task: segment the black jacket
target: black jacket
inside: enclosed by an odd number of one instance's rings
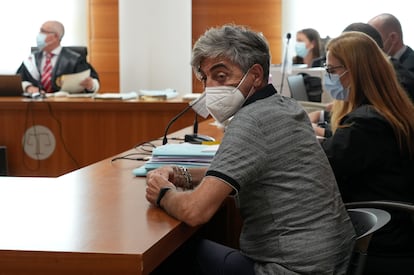
[[[393,65],[395,72],[396,70],[397,77],[400,83],[407,93],[413,103],[414,101],[414,72],[411,71],[402,65],[399,61],[394,58],[390,58]]]
[[[91,69],[90,77],[100,80],[99,79],[98,74],[92,66],[87,62],[85,57],[76,52],[64,47],[63,46],[52,72],[52,91],[55,92],[60,90],[60,87],[56,83],[57,78],[64,74],[76,73],[83,71],[87,69]],[[23,62],[16,72],[22,76],[22,80],[31,82],[34,85],[40,87],[40,80],[33,77],[28,70]],[[34,53],[35,58],[37,67],[39,72],[42,72],[40,66],[43,52],[39,51]]]
[[[350,126],[343,128],[337,129],[335,133],[324,141],[322,145],[333,169],[344,202],[375,200],[393,200],[414,203],[414,160],[409,158],[406,152],[401,153],[391,126],[371,105],[363,105],[344,117],[340,124]],[[375,236],[370,244],[370,249],[375,253],[386,251],[390,253],[396,252],[401,253],[408,251],[414,252],[414,225],[410,218],[406,216],[393,215],[393,220]]]
[[[411,48],[407,46],[407,48],[399,59],[400,63],[406,68],[410,71],[414,73],[414,52]]]

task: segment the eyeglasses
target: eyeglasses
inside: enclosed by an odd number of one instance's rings
[[[324,63],[324,67],[325,69],[328,74],[329,78],[331,78],[331,74],[335,74],[335,70],[341,68],[345,68],[345,66],[343,65],[333,66],[329,66],[325,64]]]
[[[50,34],[56,34],[56,32],[54,31],[49,31],[44,29],[40,29],[40,33],[43,33],[47,35]]]

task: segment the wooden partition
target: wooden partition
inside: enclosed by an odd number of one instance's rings
[[[129,101],[113,100],[96,100],[89,98],[57,98],[40,101],[17,98],[0,98],[0,130],[0,145],[7,146],[9,176],[58,176],[93,163],[131,148],[140,143],[162,137],[170,120],[188,106],[188,102],[178,99],[166,101],[145,101],[133,100]],[[49,150],[49,140],[55,140],[55,148],[50,156],[44,159],[35,159],[28,156],[25,152],[22,143],[30,143],[34,146],[43,146],[44,149]],[[193,124],[195,112],[189,111],[172,125],[170,133],[176,130]],[[36,124],[46,128],[51,132],[40,130],[29,135],[34,138],[24,140],[28,130]],[[40,158],[44,152],[42,148],[38,148]]]
[[[120,88],[119,65],[119,35],[118,4],[118,0],[88,0],[87,3],[88,7],[89,23],[89,61],[96,69],[100,77],[101,87],[99,92],[118,92]]]
[[[281,0],[263,0],[259,1],[243,0],[192,0],[192,46],[200,35],[204,33],[208,28],[230,23],[238,24],[247,26],[258,32],[262,32],[269,42],[272,56],[272,64],[277,64],[281,62],[281,52],[283,39],[281,37]],[[203,88],[200,82],[193,76],[193,91],[197,92],[201,92]]]

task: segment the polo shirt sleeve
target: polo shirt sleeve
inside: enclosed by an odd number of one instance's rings
[[[205,176],[213,176],[221,179],[233,187],[237,193],[245,182],[254,181],[261,173],[261,169],[264,169],[266,160],[266,141],[259,124],[253,117],[246,113],[242,113],[234,117],[226,130],[223,140]]]

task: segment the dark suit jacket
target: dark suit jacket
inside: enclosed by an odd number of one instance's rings
[[[409,71],[414,72],[414,52],[411,48],[407,46],[407,48],[405,52],[402,55],[399,60],[404,67],[406,67]]]
[[[406,91],[411,100],[414,102],[414,71],[411,71],[400,62],[394,58],[391,58],[391,61],[396,72],[398,80],[402,86]]]
[[[56,81],[60,75],[80,72],[90,68],[91,71],[90,76],[94,78],[99,80],[98,74],[94,68],[86,61],[86,57],[82,56],[78,53],[67,48],[63,47],[62,48],[52,72],[52,91],[55,92],[60,90],[60,88],[57,84]],[[28,81],[32,83],[36,86],[40,87],[40,79],[35,79],[29,72],[23,62],[17,71],[17,73],[21,75],[23,81]],[[41,67],[42,51],[34,52],[37,67],[39,72],[41,72]]]

